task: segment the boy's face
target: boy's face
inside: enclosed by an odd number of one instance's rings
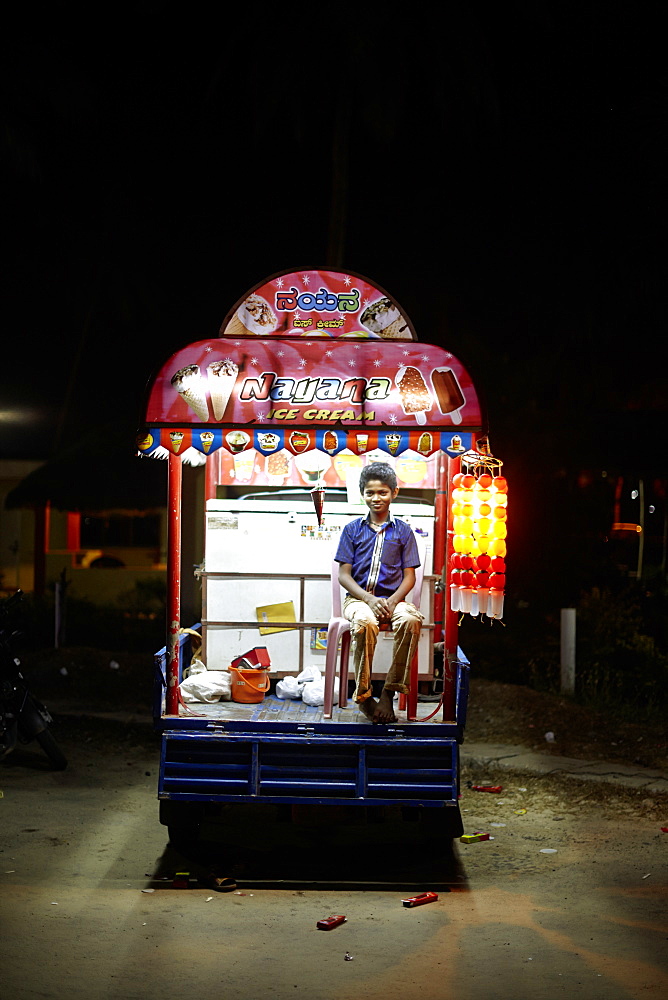
[[[374,520],[381,521],[385,520],[391,503],[398,493],[398,488],[392,490],[389,485],[379,480],[372,479],[367,482],[362,495],[365,502],[372,513]]]

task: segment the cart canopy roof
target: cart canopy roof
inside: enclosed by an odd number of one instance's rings
[[[198,452],[202,460],[222,447],[234,455],[251,448],[266,456],[283,451],[296,457],[314,449],[333,457],[342,453],[363,454],[377,450],[394,457],[410,451],[427,458],[441,450],[456,455],[468,450],[484,426],[479,401],[470,375],[458,359],[441,347],[417,341],[414,328],[399,306],[385,291],[359,275],[321,270],[280,273],[255,286],[228,313],[217,337],[192,343],[172,355],[150,379],[138,445],[140,453],[153,457]]]

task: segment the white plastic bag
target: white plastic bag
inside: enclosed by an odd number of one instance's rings
[[[203,702],[210,703],[231,700],[231,675],[229,671],[205,670],[197,670],[194,674],[191,667],[189,676],[181,682],[180,689],[184,702]]]
[[[314,681],[319,681],[322,677],[319,667],[315,665],[311,665],[306,667],[300,674],[298,674],[296,679],[299,684],[303,684]]]
[[[308,667],[297,676],[297,682],[302,686],[302,701],[311,706],[318,706],[324,704],[324,678],[318,666],[312,665]]]
[[[288,675],[277,682],[275,695],[280,699],[300,699],[302,691],[302,685],[298,684],[296,676]]]
[[[199,658],[193,658],[189,666],[186,667],[183,672],[183,677],[186,678],[192,675],[204,672],[206,672],[207,669],[204,663]]]

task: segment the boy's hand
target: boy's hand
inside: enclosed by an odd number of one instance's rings
[[[388,608],[388,612],[390,618],[399,602],[404,598],[397,598],[396,595],[392,595],[386,599],[386,601]]]
[[[389,606],[388,598],[373,595],[369,595],[366,602],[369,607],[376,617],[376,618],[380,619],[391,616],[391,612]]]

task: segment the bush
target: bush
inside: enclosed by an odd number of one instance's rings
[[[581,595],[576,608],[576,700],[586,703],[593,703],[627,713],[642,711],[650,714],[664,710],[668,702],[668,655],[665,648],[666,597],[658,590],[647,592],[635,585],[617,591],[595,587]],[[560,688],[560,611],[542,612],[509,606],[504,624],[464,616],[460,630],[460,643],[477,675],[489,680],[525,685],[539,691],[558,692]]]
[[[652,710],[659,710],[668,701],[668,656],[660,649],[656,638],[649,634],[647,615],[643,614],[646,597],[639,589],[629,588],[617,594],[594,587],[589,593],[583,594],[578,607],[577,624],[576,684],[578,695],[586,701],[632,709],[640,707]]]

